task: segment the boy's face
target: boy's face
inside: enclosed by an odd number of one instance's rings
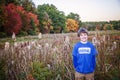
[[[87,42],[88,38],[88,37],[87,33],[85,33],[81,32],[80,35],[80,40],[83,42]]]

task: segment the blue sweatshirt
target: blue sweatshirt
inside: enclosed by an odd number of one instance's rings
[[[88,42],[84,44],[80,42],[77,42],[74,46],[72,52],[73,59],[73,63],[74,67],[77,72],[85,74],[94,72],[96,64],[96,57],[97,51],[94,45],[90,42]]]

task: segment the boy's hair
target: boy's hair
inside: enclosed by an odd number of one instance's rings
[[[87,33],[88,36],[88,30],[85,28],[80,28],[77,33],[78,37],[80,36],[80,33]]]

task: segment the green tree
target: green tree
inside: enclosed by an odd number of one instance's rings
[[[31,1],[33,0],[5,0],[5,5],[7,5],[11,3],[12,3],[16,5],[22,6],[27,12],[31,12],[35,13],[36,9],[35,4]]]
[[[0,33],[1,31],[0,36],[1,34],[12,33],[14,31],[16,34],[20,34],[18,33],[21,32],[27,33],[29,29],[29,33],[36,33],[36,31],[39,31],[37,27],[39,25],[39,21],[37,19],[37,15],[35,14],[36,12],[35,13],[36,9],[34,3],[33,4],[32,0],[0,0]],[[8,7],[7,11],[6,8],[7,6],[11,4],[15,5],[10,7],[12,8]],[[11,29],[14,27],[15,25],[15,28],[13,29]],[[9,27],[13,27],[11,28]],[[9,15],[11,16],[8,16]],[[20,26],[21,25],[23,26]]]
[[[110,21],[110,24],[112,24],[114,29],[116,30],[120,30],[120,20],[116,21]]]
[[[21,0],[20,3],[24,9],[28,12],[30,12],[35,13],[36,9],[35,4],[31,1],[33,0]]]
[[[7,18],[7,13],[5,9],[5,5],[4,4],[0,4],[0,32],[3,32],[4,31],[3,26],[5,23],[7,19],[6,16]]]
[[[103,28],[105,30],[113,30],[113,25],[111,24],[105,24]]]
[[[48,14],[46,13],[48,12],[44,12],[43,19],[41,23],[42,23],[42,27],[41,25],[40,30],[42,33],[49,33],[50,32],[50,28],[52,23],[51,19],[50,19]]]
[[[62,28],[63,30],[65,27],[65,18],[66,20],[64,13],[64,12],[57,10],[57,9],[54,5],[50,4],[52,5],[46,4],[42,4],[44,5],[38,5],[37,10],[38,15],[40,23],[39,21],[40,25],[40,27],[43,27],[44,26],[43,22],[45,21],[44,17],[45,19],[45,14],[43,13],[47,13],[49,17],[50,18],[47,20],[51,20],[52,24],[50,25],[53,26],[53,32],[57,32],[55,31],[60,32]]]
[[[68,18],[76,20],[78,22],[79,28],[81,26],[81,22],[80,17],[78,14],[74,13],[72,13],[72,12],[65,17],[68,19],[70,19]]]

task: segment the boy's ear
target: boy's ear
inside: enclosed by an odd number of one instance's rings
[[[80,37],[80,35],[81,34],[77,33],[77,36]]]

